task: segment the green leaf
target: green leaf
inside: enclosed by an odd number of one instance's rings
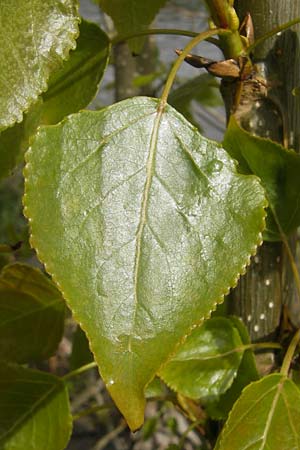
[[[100,6],[103,11],[111,17],[118,32],[122,36],[128,35],[128,33],[134,34],[148,28],[148,27],[154,19],[160,8],[164,6],[167,0],[153,0],[145,2],[138,0],[98,0]],[[144,40],[143,38],[135,38],[127,42],[134,53],[139,53],[143,44]]]
[[[28,148],[31,136],[35,133],[40,123],[41,117],[41,109],[42,103],[40,97],[35,104],[31,106],[28,113],[24,114],[22,123],[17,123],[13,126],[4,130],[0,135],[0,179],[9,175],[12,170],[22,160],[24,151]]]
[[[275,449],[286,450],[296,450],[300,448],[300,431],[299,427],[300,419],[300,391],[291,380],[280,374],[272,374],[248,386],[243,392],[240,398],[235,404],[223,429],[219,439],[215,450],[271,450]]]
[[[211,107],[223,105],[219,89],[219,84],[214,77],[209,74],[202,74],[188,81],[172,91],[168,100],[169,104],[182,113],[187,120],[199,127],[202,125],[195,121],[192,111],[192,101],[195,101],[201,105]]]
[[[236,377],[233,382],[231,387],[223,394],[214,398],[210,398],[205,401],[205,409],[209,415],[211,417],[216,420],[226,419],[235,402],[239,397],[243,389],[252,382],[258,380],[259,376],[257,370],[254,355],[252,349],[248,349],[243,352],[242,359]],[[242,321],[236,317],[230,317],[229,319],[234,327],[237,329],[244,345],[250,344],[249,336],[246,328]]]
[[[0,79],[0,130],[7,128],[17,122],[22,122],[23,112],[28,110],[31,104],[35,102],[40,94],[47,89],[47,84],[50,74],[59,67],[62,61],[68,57],[70,49],[75,48],[75,40],[78,34],[78,26],[79,18],[77,10],[78,6],[76,0],[46,0],[32,0],[28,2],[21,0],[2,0],[0,7],[0,19],[1,23],[0,34],[0,41],[5,44],[0,47],[0,59],[2,75]]]
[[[166,365],[160,370],[159,374],[166,383],[170,387],[177,392],[189,398],[196,399],[213,395],[219,395],[226,391],[232,384],[243,356],[243,352],[241,351],[242,343],[239,334],[228,319],[224,318],[211,318],[205,322],[199,327],[193,330],[184,343]]]
[[[78,326],[74,334],[72,346],[72,352],[70,360],[70,366],[71,370],[74,370],[93,361],[93,355],[90,350],[88,340],[83,330]]]
[[[63,63],[62,67],[51,76],[48,83],[48,89],[30,109],[24,116],[23,122],[3,131],[0,135],[0,178],[7,176],[15,166],[23,152],[28,148],[31,136],[35,134],[38,127],[41,123],[48,124],[54,124],[62,120],[64,116],[76,112],[85,107],[91,102],[97,92],[109,57],[110,47],[108,38],[97,25],[82,20],[79,28],[80,34],[77,43],[76,49],[70,52],[69,59]]]
[[[294,151],[283,147],[279,144],[267,139],[251,135],[247,132],[239,127],[232,116],[226,132],[223,144],[225,148],[233,158],[237,159],[239,163],[239,168],[242,173],[253,173],[259,177],[266,191],[269,203],[274,211],[285,234],[288,234],[300,225],[300,210],[299,203],[300,181],[300,155]],[[280,240],[281,238],[278,228],[271,213],[267,216],[267,226],[265,232],[265,239],[270,240]]]
[[[72,427],[72,419],[69,408],[68,392],[64,384],[59,378],[46,373],[1,363],[0,368],[0,450],[64,450],[69,440]]]
[[[49,279],[38,270],[25,264],[16,263],[3,268],[0,278],[0,359],[23,363],[32,360],[39,360],[46,359],[54,353],[63,335],[65,311],[65,303],[60,293]]]
[[[98,90],[99,84],[101,80],[107,64],[110,52],[110,43],[106,34],[95,24],[82,20],[79,28],[80,33],[75,50],[70,52],[70,57],[63,65],[61,69],[53,74],[50,78],[48,89],[42,96],[44,102],[41,115],[41,123],[48,124],[54,124],[58,122],[67,115],[76,112],[85,107],[92,101]]]
[[[127,100],[97,112],[86,111],[69,117],[57,126],[41,128],[33,145],[27,154],[25,212],[31,223],[32,244],[61,288],[75,316],[87,334],[102,376],[113,398],[133,429],[142,425],[144,405],[144,389],[181,340],[215,308],[216,303],[222,301],[230,286],[235,285],[261,238],[261,231],[264,225],[264,193],[256,178],[237,174],[232,160],[218,144],[204,139],[182,116],[169,106],[161,111],[158,100],[140,97]]]

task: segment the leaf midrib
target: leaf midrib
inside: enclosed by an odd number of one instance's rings
[[[142,239],[145,226],[147,222],[147,213],[149,196],[154,172],[155,159],[157,146],[159,126],[164,112],[164,108],[158,107],[151,135],[148,159],[146,165],[146,181],[144,187],[143,196],[141,206],[139,223],[137,228],[136,239],[136,247],[134,263],[134,298],[133,317],[131,331],[129,336],[127,350],[132,353],[131,343],[132,345],[133,330],[135,329],[137,308],[138,304],[138,283],[140,271],[141,247]]]

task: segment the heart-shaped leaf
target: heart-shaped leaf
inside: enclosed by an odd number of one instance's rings
[[[69,406],[68,392],[63,382],[58,378],[47,373],[36,371],[21,367],[1,363],[0,368],[0,450],[64,450],[69,440],[72,427],[72,419]]]
[[[235,117],[231,117],[223,142],[224,147],[230,154],[234,158],[239,162],[239,169],[244,173],[252,173],[260,177],[262,183],[266,190],[269,203],[276,214],[278,220],[284,232],[287,234],[294,230],[300,223],[299,193],[300,191],[300,155],[293,150],[285,148],[279,144],[268,139],[258,137],[252,135],[239,127],[234,118]],[[264,234],[264,238],[270,240],[280,240],[281,237],[271,212],[267,218],[267,226]]]
[[[248,386],[243,392],[240,398],[235,404],[223,429],[219,439],[215,450],[260,450],[291,450],[300,448],[300,432],[299,428],[300,418],[300,392],[296,385],[289,379],[280,374],[272,374]]]
[[[89,339],[103,378],[110,392],[132,429],[139,427],[143,420],[144,388],[193,327],[203,320],[236,282],[261,240],[261,232],[264,226],[264,192],[256,177],[237,174],[233,160],[218,144],[203,138],[182,116],[169,106],[162,109],[156,99],[133,98],[97,112],[85,111],[69,117],[57,126],[41,128],[32,147],[27,154],[25,211],[31,225],[33,245],[60,287]]]
[[[159,373],[162,378],[173,390],[190,398],[197,399],[204,397],[219,395],[225,392],[231,385],[236,375],[243,356],[242,348],[243,344],[238,332],[232,324],[229,319],[219,317],[209,319],[191,333],[183,344],[172,358],[163,368]]]
[[[148,27],[154,19],[160,8],[164,6],[167,0],[153,0],[145,2],[141,2],[140,0],[98,0],[100,6],[103,11],[111,17],[119,34],[123,36],[128,35],[128,31],[133,34],[148,28]],[[144,40],[140,38],[135,38],[128,41],[130,47],[133,52],[138,53],[141,49]]]
[[[46,359],[54,353],[63,334],[65,313],[65,303],[60,293],[50,280],[38,270],[28,265],[18,263],[4,267],[0,277],[0,359],[22,363],[34,360]]]
[[[67,58],[69,51],[76,46],[75,40],[78,34],[78,26],[79,18],[77,10],[78,5],[76,0],[33,0],[29,1],[17,0],[1,0],[0,9],[0,41],[6,45],[1,45],[0,52],[1,73],[0,82],[0,131],[22,120],[23,114],[42,92],[46,90],[49,77],[52,72],[57,69],[63,60]]]

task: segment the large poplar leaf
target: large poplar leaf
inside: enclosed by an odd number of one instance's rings
[[[17,263],[3,268],[0,278],[0,359],[22,363],[34,360],[46,359],[54,353],[62,337],[64,328],[65,308],[65,303],[60,293],[50,280],[39,270],[24,264]]]
[[[214,396],[222,394],[231,386],[236,375],[243,356],[242,348],[243,344],[238,332],[229,319],[218,317],[220,318],[212,318],[206,321],[199,327],[193,330],[186,340],[169,362],[163,368],[158,374],[173,390],[190,398],[197,399],[210,396]]]
[[[25,212],[30,221],[33,245],[60,288],[89,339],[103,378],[113,398],[134,430],[143,422],[144,388],[192,328],[203,320],[236,282],[261,240],[261,232],[264,226],[265,195],[256,177],[237,174],[234,162],[218,144],[203,138],[182,116],[169,106],[162,110],[157,99],[133,98],[96,112],[87,111],[71,116],[56,126],[42,127],[27,155],[26,176]]]
[[[50,374],[12,365],[0,364],[0,446],[1,450],[64,450],[69,440],[72,427],[72,418],[70,413],[68,393],[63,381]]]
[[[235,404],[223,429],[217,444],[216,450],[276,450],[298,450],[300,447],[300,392],[296,385],[289,379],[280,374],[272,374],[248,386],[243,392],[240,398]]]
[[[154,19],[160,8],[164,6],[167,0],[153,0],[144,2],[139,0],[98,0],[100,6],[103,11],[111,17],[118,32],[121,36],[128,35],[128,33],[137,33],[148,28],[148,27]],[[128,41],[130,47],[133,52],[137,53],[141,50],[141,46],[144,40],[140,38],[135,38]]]
[[[260,177],[262,184],[266,189],[268,200],[284,232],[288,234],[300,225],[300,155],[293,150],[287,149],[275,142],[265,138],[254,136],[239,127],[234,118],[235,117],[231,117],[223,142],[224,147],[230,154],[234,158],[239,162],[239,169],[244,173],[252,173]],[[267,216],[267,225],[264,234],[264,238],[270,240],[280,240],[281,238],[278,228],[274,220],[272,213]]]
[[[42,92],[47,89],[47,82],[51,73],[56,70],[63,60],[67,58],[70,49],[75,48],[75,40],[78,34],[78,24],[79,20],[77,0],[33,0],[29,1],[17,0],[1,0],[0,9],[0,40],[3,44],[0,48],[1,75],[0,80],[0,131],[22,120],[23,114]]]

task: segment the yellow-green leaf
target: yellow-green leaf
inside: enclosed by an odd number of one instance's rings
[[[25,212],[30,221],[33,245],[48,271],[55,279],[89,339],[103,378],[113,398],[133,429],[142,425],[145,402],[144,390],[155,374],[193,327],[203,320],[236,282],[261,240],[261,232],[264,226],[264,192],[256,177],[237,174],[233,161],[219,144],[206,139],[170,106],[160,110],[158,100],[146,98],[133,98],[96,112],[87,111],[71,116],[56,126],[42,127],[27,155],[26,176]]]

